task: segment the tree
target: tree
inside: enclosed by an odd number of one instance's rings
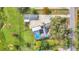
[[[37,10],[33,8],[30,9],[30,14],[38,14]]]
[[[43,10],[43,14],[46,14],[44,15],[49,14],[51,13],[51,12],[48,7],[44,7]]]
[[[28,14],[30,10],[30,8],[28,7],[19,7],[18,10],[23,14]]]
[[[47,41],[43,40],[41,40],[41,45],[39,50],[49,50],[50,48],[50,47]]]
[[[67,28],[68,24],[66,24],[67,19],[66,18],[58,17],[54,17],[56,18],[52,18],[51,22],[50,26],[51,24],[50,29],[51,39],[55,39],[59,41],[63,40],[63,43],[66,43],[64,45],[68,47],[69,47],[70,43],[70,36],[69,38],[70,34],[70,29]]]
[[[34,8],[25,7],[21,7],[17,9],[23,14],[38,14],[37,10]]]

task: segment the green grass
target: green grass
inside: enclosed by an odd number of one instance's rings
[[[19,45],[21,48],[21,50],[32,50],[32,48],[28,48],[26,44],[28,43],[32,44],[34,41],[34,37],[32,31],[27,27],[26,26],[27,30],[28,31],[24,31],[24,18],[23,17],[17,9],[18,8],[12,8],[10,7],[6,8],[6,6],[3,10],[5,16],[5,20],[7,21],[3,21],[4,23],[4,24],[0,31],[0,50],[10,50],[14,51],[12,50],[17,50],[15,46],[15,45]],[[15,36],[13,35],[16,34],[20,37]],[[6,48],[7,49],[5,49],[5,48]]]
[[[24,31],[24,39],[26,43],[30,43],[32,45],[33,44],[35,40],[32,32],[30,29],[26,29],[28,30]],[[25,46],[27,47],[22,50],[32,50],[32,47],[29,47]]]
[[[24,32],[24,38],[26,42],[30,42],[29,43],[34,41],[34,37],[32,31],[30,30],[28,30]]]
[[[3,29],[2,27],[2,32],[3,32],[5,37],[6,43],[7,48],[9,49],[10,48],[9,46],[8,48],[9,44],[14,46],[13,47],[10,47],[14,49],[11,50],[17,50],[15,49],[14,45],[19,45],[23,44],[22,40],[23,42],[23,39],[19,39],[19,38],[14,36],[13,34],[15,33],[19,35],[23,38],[23,32],[22,32],[24,29],[24,24],[23,17],[16,8],[10,8],[12,7],[8,8],[4,8],[3,12],[4,10],[4,14],[6,17],[6,21],[3,22],[5,23]],[[21,42],[20,43],[20,41],[21,41]]]

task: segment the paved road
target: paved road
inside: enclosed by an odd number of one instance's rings
[[[73,44],[75,37],[75,32],[74,34],[75,26],[75,21],[74,23],[75,19],[75,8],[71,7],[69,10],[70,14],[70,27],[72,31],[70,35],[71,39],[70,43],[71,42],[70,48],[67,50],[75,51],[73,50],[77,50],[76,49]]]

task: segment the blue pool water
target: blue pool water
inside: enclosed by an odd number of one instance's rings
[[[41,37],[40,33],[38,32],[40,31],[35,31],[34,34],[36,40],[39,40]]]

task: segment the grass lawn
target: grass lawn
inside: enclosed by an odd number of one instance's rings
[[[30,29],[24,32],[24,37],[25,41],[30,43],[34,41],[34,37],[32,31]]]
[[[16,50],[15,45],[19,45],[23,43],[19,41],[19,37],[13,35],[15,34],[20,35],[22,38],[23,36],[23,32],[20,32],[24,30],[24,23],[22,15],[20,14],[16,8],[4,8],[4,13],[6,17],[6,21],[3,22],[5,23],[2,29],[3,32],[5,37],[6,43],[6,47],[7,45],[8,50]],[[21,40],[21,39],[20,38],[20,40]]]
[[[31,44],[32,45],[34,43],[35,39],[31,30],[30,29],[26,29],[28,30],[24,31],[24,38],[25,42]],[[32,48],[26,46],[27,47],[23,49],[25,50],[32,50]]]
[[[3,28],[1,30],[3,32],[4,36],[0,36],[1,39],[4,39],[6,41],[4,42],[0,40],[3,43],[6,45],[5,48],[8,48],[4,50],[18,50],[16,49],[15,45],[18,45],[21,46],[21,50],[33,50],[31,48],[28,48],[26,44],[29,43],[32,44],[34,42],[34,37],[32,31],[30,29],[27,29],[27,31],[24,31],[24,19],[23,17],[16,8],[11,8],[11,7],[10,8],[8,7],[8,8],[4,8],[3,12],[4,11],[4,14],[6,16],[6,21],[4,21],[4,25],[3,25]],[[2,45],[0,44],[0,47],[2,47]],[[1,35],[1,32],[0,32],[0,35]],[[15,36],[14,34],[16,34]],[[21,37],[20,39],[19,37]],[[2,50],[1,48],[0,50]],[[20,36],[18,37],[18,36]],[[2,38],[2,37],[4,37]],[[5,43],[5,42],[7,42]],[[5,37],[5,38],[4,38]]]

